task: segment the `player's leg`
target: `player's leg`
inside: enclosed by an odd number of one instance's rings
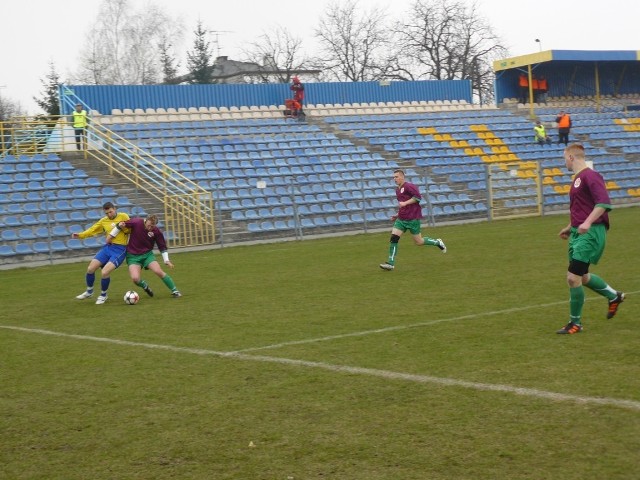
[[[613,318],[616,314],[619,306],[624,300],[624,293],[616,290],[600,277],[592,273],[585,275],[582,279],[582,284],[596,293],[608,299],[608,305],[607,318]],[[581,251],[582,256],[588,258],[591,264],[597,264],[603,254],[606,243],[606,228],[603,224],[592,225],[587,233],[583,235],[589,239],[589,242],[585,244]]]
[[[154,295],[153,291],[145,280],[141,278],[142,267],[149,268],[149,264],[154,261],[153,251],[150,251],[144,254],[135,255],[131,254],[127,254],[127,261],[129,264],[129,270],[132,281],[146,292],[149,297],[153,297]]]
[[[613,318],[616,314],[620,304],[624,301],[625,297],[624,292],[618,291],[613,288],[605,281],[600,277],[594,274],[588,274],[583,281],[583,285],[602,296],[606,297],[608,301],[607,319]]]
[[[588,257],[583,256],[586,244],[585,239],[587,235],[578,235],[577,229],[572,229],[569,239],[569,265],[566,277],[570,295],[570,306],[569,304],[570,315],[569,322],[561,329],[555,332],[561,334],[572,334],[582,332],[582,313],[585,297],[583,285],[583,278],[588,275],[589,264]]]
[[[420,220],[414,220],[410,226],[410,231],[415,244],[419,246],[424,245],[433,246],[437,246],[444,254],[447,251],[446,246],[442,240],[443,239],[434,239],[427,236],[423,237],[420,231]]]
[[[170,275],[163,271],[159,263],[155,260],[147,266],[150,270],[158,276],[172,293],[172,296],[177,297],[181,296],[181,295],[176,286],[175,283]]]
[[[396,220],[392,229],[390,239],[388,257],[387,262],[380,264],[380,268],[384,270],[393,270],[395,265],[395,261],[397,254],[399,241],[402,235],[406,229],[403,225],[401,221]]]
[[[93,295],[95,279],[95,271],[103,265],[101,260],[100,254],[103,250],[100,250],[94,259],[91,260],[88,266],[87,271],[85,276],[86,284],[86,290],[82,293],[76,296],[77,299],[84,299],[89,298]]]
[[[124,262],[126,255],[126,247],[123,245],[116,245],[110,244],[103,247],[109,256],[109,261],[102,267],[101,276],[101,293],[95,303],[99,305],[105,303],[108,297],[107,293],[109,288],[111,279],[110,278],[111,273]]]

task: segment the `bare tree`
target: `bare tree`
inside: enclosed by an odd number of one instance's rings
[[[417,0],[405,17],[407,21],[399,22],[396,27],[397,45],[396,62],[391,76],[395,78],[415,80],[425,79],[446,80],[466,79],[471,80],[474,96],[485,102],[492,93],[493,74],[491,63],[497,57],[504,56],[506,50],[485,19],[481,17],[475,3],[468,7],[463,1],[439,0]]]
[[[388,53],[390,37],[390,30],[385,26],[386,19],[385,12],[377,8],[365,11],[359,7],[357,1],[349,0],[345,2],[337,2],[330,5],[321,19],[319,27],[315,31],[315,36],[319,39],[321,46],[321,54],[317,64],[322,67],[327,80],[342,81],[369,81],[383,78],[388,69],[389,63]]]
[[[295,74],[304,69],[304,65],[309,62],[301,53],[302,39],[293,36],[285,27],[277,27],[271,31],[263,33],[255,42],[251,43],[249,48],[243,51],[244,61],[264,66],[264,72],[253,77],[262,83],[288,83]]]
[[[21,105],[17,102],[10,99],[3,97],[0,93],[0,121],[7,121],[14,117],[23,116],[26,114],[24,110]]]
[[[98,17],[85,42],[85,47],[81,53],[81,66],[75,76],[79,82],[90,84],[149,84],[159,82],[162,71],[162,62],[158,45],[165,38],[180,39],[179,25],[158,7],[152,4],[145,6],[144,12],[134,12],[130,4],[130,0],[103,0]]]

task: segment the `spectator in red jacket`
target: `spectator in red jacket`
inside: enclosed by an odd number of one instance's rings
[[[292,79],[292,85],[290,86],[290,90],[293,91],[293,99],[300,104],[300,112],[302,108],[304,97],[304,85],[300,81],[300,80],[296,75]]]

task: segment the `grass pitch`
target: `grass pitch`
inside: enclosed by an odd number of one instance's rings
[[[447,241],[447,255],[432,247],[414,247],[409,237],[401,239],[396,271],[384,272],[376,265],[386,260],[389,233],[372,234],[171,254],[176,268],[170,272],[184,296],[175,300],[154,274],[145,274],[157,296],[150,299],[142,291],[139,305],[125,306],[121,296],[132,287],[124,267],[114,273],[108,302],[102,306],[73,298],[83,290],[86,262],[0,272],[2,294],[0,419],[2,479],[357,479],[637,479],[640,460],[640,326],[638,322],[640,208],[615,209],[605,258],[591,270],[629,295],[614,320],[606,320],[606,300],[587,290],[583,333],[566,337],[553,333],[567,321],[566,244],[556,234],[568,222],[565,215],[423,229],[423,233]]]

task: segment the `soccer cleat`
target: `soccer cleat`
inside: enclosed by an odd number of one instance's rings
[[[99,297],[98,295],[96,302],[94,302],[98,305],[104,304],[108,298],[108,296],[106,295],[100,295]]]
[[[573,334],[582,332],[583,328],[582,325],[571,322],[569,322],[569,323],[559,330],[556,331],[557,334]]]
[[[626,295],[622,292],[616,292],[616,296],[614,299],[609,301],[607,319],[613,318],[616,314],[620,304],[624,301]]]
[[[182,294],[177,290],[176,290],[171,293],[171,295],[172,297],[177,298],[182,296]]]
[[[81,294],[76,296],[75,298],[81,300],[89,298],[93,296],[93,291],[86,291]]]
[[[149,297],[153,297],[154,295],[154,294],[151,288],[147,285],[147,286],[143,288],[145,292],[146,292]]]
[[[381,269],[385,270],[390,271],[394,270],[394,265],[392,265],[388,263],[383,263],[379,265]]]
[[[447,252],[447,248],[445,244],[442,239],[436,239],[437,244],[435,245],[443,252],[441,253],[445,253]]]

